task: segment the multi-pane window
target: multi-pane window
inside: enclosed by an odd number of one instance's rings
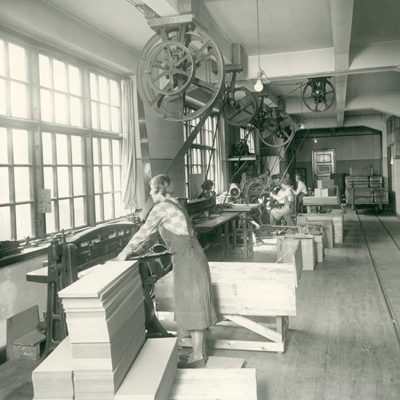
[[[63,61],[40,54],[39,56],[40,90],[41,120],[43,121],[80,127],[83,125],[82,94],[81,72],[79,68]]]
[[[206,120],[188,152],[185,156],[185,164],[187,195],[190,196],[189,179],[189,174],[203,174],[204,179],[211,179],[217,186],[217,182],[215,182],[215,163],[217,140],[213,137],[215,136],[216,116],[209,116]],[[199,122],[200,118],[198,118],[191,121],[185,122],[185,130],[184,128],[185,139],[187,138]]]
[[[240,139],[242,140],[247,137],[246,142],[249,148],[249,153],[255,154],[254,134],[254,131],[250,131],[249,133],[249,130],[245,128],[240,128]]]
[[[84,142],[81,136],[42,132],[43,161],[44,187],[51,190],[51,213],[46,213],[46,233],[51,233],[66,229],[81,227],[87,225],[86,201],[87,203],[86,192],[85,171]]]
[[[34,236],[34,226],[33,175],[32,150],[31,136],[29,131],[20,129],[8,129],[4,127],[0,127],[0,228],[0,240],[21,239]]]
[[[120,217],[122,215],[121,200],[121,172],[120,149],[120,141],[102,138],[93,138],[93,153],[94,175],[95,200],[96,210],[96,222],[101,222]]]
[[[0,218],[0,240],[22,240],[27,237],[40,238],[60,231],[79,228],[120,217],[122,212],[121,205],[121,135],[121,97],[120,82],[115,76],[99,73],[81,61],[76,62],[70,57],[55,56],[51,51],[45,51],[44,46],[39,49],[27,44],[13,43],[7,39],[0,38]],[[50,189],[50,213],[43,199],[48,192],[42,189]]]
[[[92,127],[94,129],[98,129],[104,131],[121,132],[121,126],[120,117],[121,113],[120,96],[120,84],[115,80],[109,79],[101,75],[98,75],[94,73],[90,73],[90,87]]]
[[[17,118],[29,118],[29,111],[28,92],[29,88],[27,60],[28,58],[26,50],[22,47],[0,40],[0,114]]]

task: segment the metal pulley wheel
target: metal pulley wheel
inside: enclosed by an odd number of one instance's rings
[[[229,90],[229,89],[224,93],[225,97],[221,105],[221,111],[225,121],[234,126],[244,126],[251,122],[258,109],[258,100],[256,96],[245,87],[241,87],[239,88],[234,88],[233,91]]]
[[[219,261],[223,258],[225,251],[225,244],[223,239],[221,235],[213,230],[209,232],[200,234],[198,237],[199,242],[203,249],[207,257],[208,261]]]
[[[258,135],[263,143],[270,147],[280,147],[286,144],[291,141],[295,133],[295,125],[293,120],[289,114],[284,111],[276,111],[276,113],[267,113],[264,120],[259,121]],[[284,141],[276,141],[276,138],[283,140]],[[273,140],[267,140],[268,138]]]
[[[307,108],[314,112],[323,112],[330,108],[334,102],[335,96],[335,91],[333,86],[326,76],[321,78],[311,78],[304,88],[302,96],[303,97],[303,101]]]
[[[146,43],[139,58],[138,67],[138,88],[139,94],[145,104],[152,108],[164,119],[176,121],[187,121],[200,117],[209,107],[213,106],[220,96],[224,85],[225,69],[222,55],[216,44],[208,34],[200,29],[189,25],[181,27],[178,31],[167,27],[160,28],[160,34],[156,34]],[[202,104],[197,110],[192,110],[185,107],[185,101],[192,98],[196,104],[199,100]]]

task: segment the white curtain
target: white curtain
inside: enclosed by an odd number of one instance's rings
[[[134,114],[134,96],[135,84],[131,78],[127,78],[122,81],[122,131],[123,135],[122,150],[122,200],[124,205],[124,209],[129,211],[130,213],[134,213],[137,207],[136,176],[137,172],[136,163],[135,123]]]

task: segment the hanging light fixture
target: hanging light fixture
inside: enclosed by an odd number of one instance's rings
[[[265,83],[270,83],[270,81],[267,76],[264,70],[262,70],[260,60],[260,35],[259,30],[260,32],[259,25],[259,0],[256,0],[257,8],[257,31],[258,53],[258,59],[259,69],[257,73],[257,80],[254,86],[254,90],[257,92],[261,92],[262,91],[264,86],[262,85]]]

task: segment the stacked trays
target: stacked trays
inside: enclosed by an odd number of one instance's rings
[[[109,262],[99,267],[76,282],[59,292],[65,310],[71,346],[73,375],[75,394],[75,400],[98,400],[107,399],[114,400],[114,396],[145,342],[146,336],[142,285],[137,262]]]
[[[72,361],[70,347],[69,337],[67,337],[57,347],[32,373],[32,380],[34,392],[34,400],[72,400],[74,397],[74,393],[72,377]]]

